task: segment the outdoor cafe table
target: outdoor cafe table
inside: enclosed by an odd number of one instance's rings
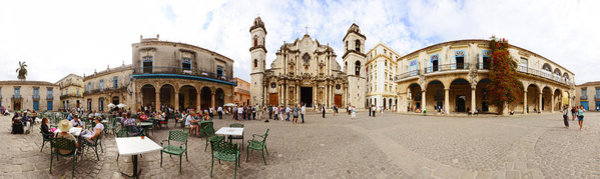
[[[140,127],[144,128],[144,132],[146,133],[146,137],[149,133],[148,132],[148,128],[152,127],[153,125],[153,123],[151,122],[141,122],[137,123],[137,126],[141,126]]]
[[[82,128],[80,127],[72,127],[68,133],[69,133],[75,136],[79,136],[82,130]],[[58,127],[57,130],[54,131],[54,134],[56,134],[60,132],[62,132]]]
[[[214,133],[217,135],[234,136],[243,136],[243,134],[244,128],[238,128],[226,127],[222,127],[216,132]]]
[[[115,138],[119,154],[120,155],[132,155],[133,170],[133,174],[129,175],[122,172],[121,173],[129,177],[137,178],[142,170],[137,171],[138,161],[138,155],[142,154],[147,153],[158,151],[162,149],[162,147],[150,139],[146,138],[142,139],[141,137],[126,137],[122,138]]]

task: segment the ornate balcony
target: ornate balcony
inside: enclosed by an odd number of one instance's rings
[[[40,99],[40,95],[33,95],[32,98],[34,100],[39,100]]]
[[[47,98],[45,99],[49,100],[53,100],[54,99],[52,95],[47,95]]]
[[[217,80],[237,84],[237,80],[235,78],[222,75],[219,74],[214,72],[202,70],[200,69],[185,69],[181,67],[158,66],[152,66],[150,67],[143,67],[133,68],[133,74],[169,74],[188,75],[195,76]]]
[[[586,96],[580,96],[580,100],[587,100],[589,98]]]

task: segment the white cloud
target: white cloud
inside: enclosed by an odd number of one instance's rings
[[[320,1],[297,1],[115,1],[90,2],[70,1],[66,2],[44,1],[0,1],[0,80],[16,79],[15,69],[19,60],[26,60],[30,67],[28,79],[55,82],[69,73],[86,74],[112,66],[131,63],[131,43],[139,42],[139,35],[152,36],[160,34],[160,39],[188,43],[218,52],[235,60],[234,71],[236,76],[249,80],[249,52],[250,38],[248,30],[254,18],[259,14],[267,26],[267,62],[276,58],[274,54],[284,41],[291,42],[305,33],[305,26],[309,26],[308,33],[322,44],[328,44],[334,48],[339,58],[343,52],[341,41],[351,23],[356,22],[367,37],[367,48],[382,41],[403,55],[429,45],[445,41],[461,39],[485,39],[493,34],[508,38],[512,44],[525,48],[548,58],[574,72],[578,83],[594,80],[594,67],[598,65],[597,58],[600,54],[596,47],[600,39],[597,34],[599,13],[595,8],[600,6],[599,1],[486,1],[455,1],[451,0],[429,1],[336,1],[332,0]]]

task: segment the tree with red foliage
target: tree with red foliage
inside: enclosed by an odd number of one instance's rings
[[[523,91],[521,83],[517,77],[517,71],[516,73],[517,63],[512,58],[508,50],[510,46],[506,39],[498,39],[493,35],[488,45],[492,52],[490,56],[491,60],[491,67],[489,71],[489,77],[491,81],[487,86],[489,93],[488,93],[492,104],[495,104],[498,108],[498,114],[502,114],[509,104],[516,100]]]

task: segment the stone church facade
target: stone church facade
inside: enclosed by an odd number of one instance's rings
[[[364,67],[366,60],[364,43],[366,39],[356,24],[352,24],[344,38],[345,50],[342,57],[344,64],[343,68],[336,60],[337,55],[330,46],[321,44],[307,34],[291,43],[284,43],[276,53],[276,58],[271,64],[270,69],[266,69],[266,56],[265,39],[267,32],[262,20],[258,17],[250,28],[251,40],[250,52],[251,56],[251,104],[266,105],[291,105],[304,104],[309,107],[315,105],[324,105],[329,108],[335,105],[339,107],[351,105],[361,108],[366,107],[366,71]]]

